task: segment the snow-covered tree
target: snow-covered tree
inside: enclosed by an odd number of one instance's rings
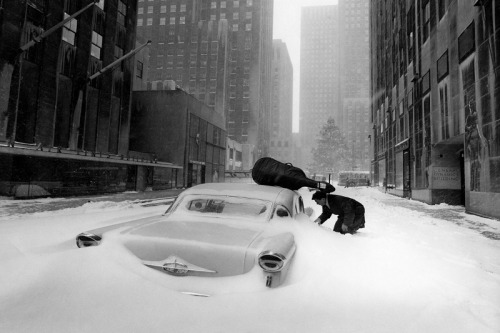
[[[318,145],[312,151],[313,160],[310,166],[310,170],[314,170],[316,172],[323,172],[330,171],[332,168],[335,173],[341,170],[350,170],[351,162],[351,153],[349,149],[345,138],[342,132],[335,123],[334,119],[330,117],[322,128],[316,141]]]

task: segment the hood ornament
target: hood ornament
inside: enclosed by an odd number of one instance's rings
[[[190,263],[176,256],[172,255],[167,258],[167,259],[159,261],[143,261],[144,265],[155,268],[160,269],[172,275],[179,276],[185,276],[189,274],[189,272],[194,272],[209,273],[213,274],[217,273],[216,271],[203,268]]]

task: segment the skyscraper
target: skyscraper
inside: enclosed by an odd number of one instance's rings
[[[446,203],[456,205],[465,205],[466,211],[476,214],[500,218],[500,154],[499,71],[498,47],[500,43],[500,33],[498,17],[499,1],[398,1],[372,0],[370,4],[371,28],[371,115],[374,154],[372,163],[373,181],[380,186],[386,184],[389,193],[433,204]]]
[[[369,150],[370,144],[369,133],[370,135],[369,111],[370,102],[369,97],[369,23],[369,0],[340,0],[338,4],[339,9],[340,53],[340,82],[339,87],[341,112],[341,116],[336,124],[343,130],[352,158],[351,169],[370,170]]]
[[[292,154],[293,150],[292,125],[293,107],[293,68],[286,44],[280,40],[273,40],[273,71],[272,100],[271,133],[270,147],[269,156],[281,161],[290,162],[294,163]]]
[[[300,119],[299,128],[302,144],[302,157],[299,165],[304,168],[308,167],[312,161],[311,149],[316,145],[317,136],[329,117],[333,117],[337,123],[341,120],[341,115],[339,104],[339,56],[338,11],[337,6],[319,6],[317,7],[303,7],[301,15],[301,48],[300,71]]]
[[[206,0],[193,1],[181,0],[139,0],[138,9],[138,34],[153,41],[151,48],[150,77],[154,80],[175,80],[176,84],[226,115],[226,127],[229,138],[244,144],[243,169],[251,169],[255,159],[268,153],[269,141],[270,94],[272,43],[272,26],[273,0],[210,1]],[[209,61],[218,63],[213,66]]]

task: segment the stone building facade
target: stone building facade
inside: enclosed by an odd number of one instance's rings
[[[400,1],[370,1],[371,49],[371,115],[374,183],[387,187],[388,192],[433,204],[444,203],[465,205],[467,212],[500,218],[500,126],[499,99],[500,1],[418,0]]]

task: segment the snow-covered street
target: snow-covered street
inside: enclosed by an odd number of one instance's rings
[[[172,200],[168,199],[132,200],[125,196],[120,200],[102,197],[98,200],[44,199],[25,201],[0,200],[0,267],[0,332],[364,332],[455,332],[493,333],[500,331],[500,221],[466,214],[463,207],[444,205],[434,206],[385,194],[374,188],[338,188],[335,193],[355,198],[366,207],[366,228],[354,235],[342,235],[332,232],[335,216],[322,227],[313,224],[297,225],[295,235],[298,248],[285,284],[277,289],[255,288],[252,273],[234,278],[227,278],[210,287],[221,291],[212,297],[203,298],[185,295],[169,289],[170,277],[141,265],[136,258],[125,252],[102,245],[94,248],[78,249],[75,244],[75,236],[82,231],[163,213]],[[310,191],[301,190],[307,205],[315,210],[314,220],[321,208],[312,202]]]

